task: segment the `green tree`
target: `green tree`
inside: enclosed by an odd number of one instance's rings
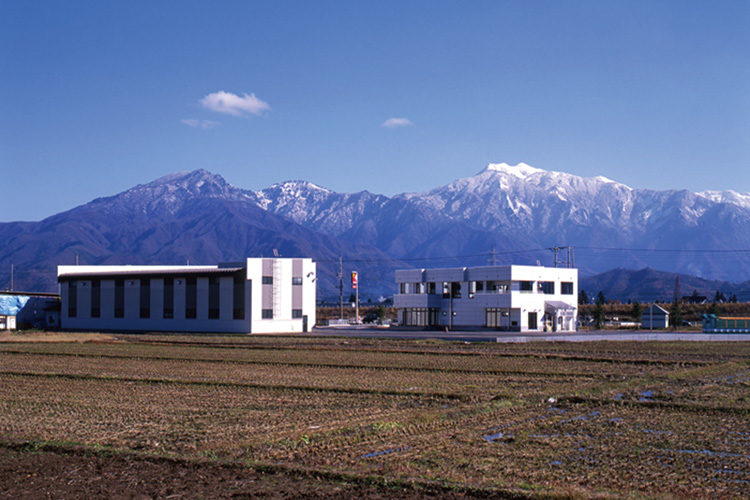
[[[602,302],[597,301],[593,314],[596,329],[601,329],[604,324],[605,316],[604,307]]]
[[[386,309],[384,305],[383,304],[379,304],[376,311],[379,321],[379,323],[383,323],[386,317]]]
[[[670,320],[673,329],[677,329],[682,323],[682,313],[681,306],[679,301],[675,301],[672,305],[670,311]]]
[[[717,303],[721,303],[726,302],[726,298],[723,292],[721,292],[717,290],[714,298],[714,302]]]
[[[729,303],[736,303],[738,302],[738,298],[737,298],[736,294],[732,293],[728,300]]]
[[[713,301],[708,311],[708,314],[712,314],[716,316],[720,315],[719,307],[716,301]]]
[[[579,292],[578,297],[578,301],[579,305],[582,304],[587,304],[589,303],[589,299],[587,293],[582,288]]]
[[[636,300],[633,304],[632,309],[632,315],[635,322],[640,322],[642,317],[642,307],[639,301]]]
[[[602,305],[606,303],[606,299],[602,291],[599,291],[596,297],[596,301],[595,301],[597,305]]]

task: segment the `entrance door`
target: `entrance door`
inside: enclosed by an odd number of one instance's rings
[[[303,333],[307,333],[308,331],[308,317],[307,315],[303,315],[303,322],[302,329]]]
[[[529,312],[528,315],[528,329],[531,330],[536,330],[538,329],[537,322],[537,313],[535,312]]]

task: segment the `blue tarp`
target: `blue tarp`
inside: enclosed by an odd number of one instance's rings
[[[7,295],[0,294],[0,315],[12,315],[16,316],[21,309],[25,306],[29,299],[29,296]]]

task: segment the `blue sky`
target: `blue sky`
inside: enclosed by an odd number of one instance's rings
[[[635,187],[750,190],[750,2],[579,1],[431,2],[99,2],[41,2],[7,1],[0,3],[0,164],[2,173],[1,220],[35,220],[175,171],[205,168],[244,188],[258,189],[286,179],[306,179],[339,191],[368,190],[387,194],[425,190],[477,172],[489,162],[525,163],[586,176],[603,175]],[[404,119],[391,127],[382,126],[391,118]]]

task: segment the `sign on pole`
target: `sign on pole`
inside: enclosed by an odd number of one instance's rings
[[[358,272],[356,271],[352,271],[351,274],[351,282],[353,290],[358,288]]]

